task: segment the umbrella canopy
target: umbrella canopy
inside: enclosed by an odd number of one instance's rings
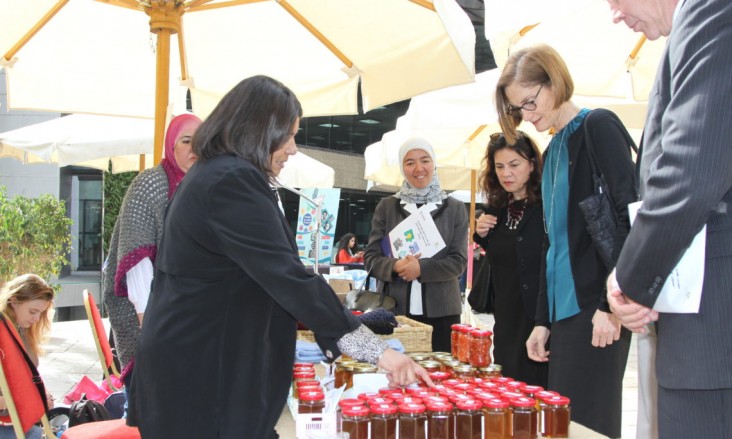
[[[110,159],[112,163],[112,173],[140,170],[140,154],[146,154],[151,157],[153,150],[153,119],[147,119],[78,114],[66,116],[5,132],[0,134],[0,157],[13,157],[25,163],[47,162],[56,163],[60,166],[75,165],[89,167],[107,171]]]
[[[145,162],[148,168],[152,165],[151,157],[153,149],[153,120],[110,116],[74,114],[27,126],[0,134],[0,157],[16,158],[24,163],[56,163],[60,166],[72,165],[89,167],[106,171],[111,160],[113,173],[140,170],[139,156],[144,154],[148,158]],[[289,158],[278,179],[285,185],[297,187],[333,187],[335,172],[333,168],[299,152]]]
[[[498,0],[485,0],[485,32],[493,50],[497,65],[502,68],[509,54],[520,48],[539,43],[548,44],[558,51],[567,64],[574,81],[576,95],[626,100],[630,102],[647,101],[665,43],[665,38],[648,42],[643,35],[632,31],[623,24],[617,25],[612,23],[610,10],[606,2],[594,0],[516,0],[509,2]]]
[[[155,118],[155,162],[159,162],[170,94],[190,87],[195,113],[204,117],[221,97],[241,79],[261,73],[282,81],[298,95],[307,116],[357,114],[359,87],[364,111],[445,86],[473,81],[475,33],[468,17],[453,0],[178,0],[6,0],[0,3],[0,61],[7,72],[9,107],[73,113],[88,113]]]

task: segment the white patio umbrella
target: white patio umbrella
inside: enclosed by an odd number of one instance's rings
[[[509,54],[520,48],[539,43],[548,44],[558,51],[567,64],[574,81],[576,95],[608,98],[624,100],[630,103],[647,101],[665,43],[665,38],[648,42],[643,35],[632,31],[623,24],[613,24],[607,2],[595,0],[516,0],[508,2],[500,0],[485,0],[485,32],[493,50],[497,65],[502,68]]]
[[[474,80],[474,30],[467,16],[454,0],[32,0],[5,0],[0,3],[0,63],[7,71],[9,108],[38,109],[69,113],[88,113],[155,118],[155,164],[160,160],[170,91],[177,94],[181,85],[191,89],[194,111],[204,118],[217,100],[243,78],[262,73],[282,81],[299,96],[306,116],[352,114],[358,112],[358,93],[360,89],[364,111],[440,87]]]
[[[89,167],[106,171],[111,160],[113,173],[140,170],[139,157],[143,154],[147,156],[146,167],[152,166],[153,134],[153,119],[146,119],[93,115],[73,114],[9,131],[0,134],[0,157],[11,157],[26,163],[56,163],[60,166],[74,165]],[[279,178],[283,184],[295,187],[333,187],[335,172],[333,168],[302,153],[301,151],[289,158]]]
[[[75,165],[89,167],[107,171],[110,159],[112,163],[112,173],[140,170],[139,156],[143,154],[148,156],[147,163],[152,164],[151,156],[153,151],[153,131],[154,123],[152,119],[133,118],[95,115],[74,114],[0,133],[0,157],[13,157],[25,163],[47,162],[56,163],[60,166]]]

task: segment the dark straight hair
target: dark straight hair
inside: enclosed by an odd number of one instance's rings
[[[291,130],[298,117],[302,117],[302,108],[295,94],[281,82],[266,76],[258,75],[243,80],[225,95],[210,115],[202,124],[195,133],[192,147],[195,154],[199,157],[199,161],[204,162],[216,156],[228,154],[239,156],[249,161],[269,179],[271,174],[271,154],[282,146],[291,134]]]
[[[495,168],[494,159],[496,152],[505,148],[510,149],[534,165],[527,183],[527,203],[536,203],[541,200],[542,157],[538,146],[528,135],[521,131],[516,131],[516,142],[510,145],[503,133],[495,133],[490,136],[490,140],[483,161],[482,171],[479,180],[479,184],[489,205],[501,208],[506,206],[508,201],[508,194],[501,185]]]

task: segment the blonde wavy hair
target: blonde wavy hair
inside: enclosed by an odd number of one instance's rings
[[[5,283],[0,291],[0,311],[10,319],[16,325],[17,319],[14,309],[10,304],[14,303],[18,304],[38,300],[43,300],[48,301],[50,305],[41,315],[39,321],[25,331],[25,337],[28,343],[30,349],[36,356],[42,353],[40,346],[50,331],[51,325],[51,312],[53,305],[54,291],[42,278],[34,274],[24,274],[13,279]]]

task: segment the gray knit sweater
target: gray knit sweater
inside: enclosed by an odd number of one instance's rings
[[[158,165],[139,174],[133,181],[126,194],[114,228],[109,251],[103,272],[102,281],[104,300],[114,335],[116,350],[122,366],[124,375],[134,356],[140,331],[136,310],[127,296],[126,273],[147,256],[155,266],[155,254],[161,239],[169,185],[167,176],[162,166]]]

